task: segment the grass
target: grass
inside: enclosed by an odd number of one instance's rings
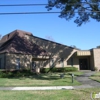
[[[94,93],[98,93],[100,92],[100,88],[90,88],[92,89],[88,88],[90,89],[85,89],[71,90],[53,90],[39,91],[0,91],[0,98],[1,98],[0,100],[91,100],[91,96],[90,98],[91,93],[96,92]],[[96,99],[94,100],[98,100],[100,99]]]
[[[76,85],[80,85],[80,83],[75,80],[74,79],[74,83],[72,83],[72,79],[70,74],[69,76],[70,73],[65,73],[65,74],[64,78],[60,78],[60,74],[62,73],[50,73],[46,74],[34,75],[33,76],[27,77],[20,77],[6,78],[0,78],[0,86],[3,86],[1,87],[5,86],[9,87],[7,86],[65,86],[69,85],[67,86],[72,85],[70,86]],[[81,72],[72,72],[76,75],[74,76],[80,75],[83,73]]]
[[[100,82],[100,72],[98,72],[96,73],[89,78],[98,82]]]
[[[83,74],[83,72],[77,71],[76,72],[68,72],[68,74],[72,74],[72,73],[76,76],[79,76]]]

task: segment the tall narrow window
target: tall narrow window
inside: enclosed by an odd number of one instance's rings
[[[64,67],[64,60],[65,59],[61,58],[61,67]]]
[[[16,66],[17,64],[16,69],[19,70],[20,68],[20,58],[17,58],[16,61]]]
[[[73,58],[71,56],[71,65],[73,68]]]
[[[32,61],[32,69],[33,71],[36,67],[36,62]]]

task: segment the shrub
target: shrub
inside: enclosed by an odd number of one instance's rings
[[[94,67],[94,71],[98,71],[98,68],[96,67]]]
[[[51,71],[50,68],[43,68],[39,71],[42,73],[45,73],[49,71],[50,70],[50,72],[67,72],[78,71],[78,68],[74,67],[65,67],[61,68],[53,67],[52,69],[51,67]]]
[[[34,73],[29,70],[21,70],[23,71],[18,71],[15,75],[15,76],[20,77],[33,75]]]
[[[54,66],[51,70],[51,72],[57,72],[57,68],[55,67]]]
[[[4,72],[0,71],[0,78],[5,78],[18,77],[29,76],[35,74],[29,71],[31,70],[20,70],[18,71],[14,71],[10,72],[12,71]]]
[[[24,75],[22,73],[18,71],[15,76],[18,77],[22,77]]]
[[[41,68],[40,71],[41,73],[45,73],[49,71],[51,69],[49,68]]]
[[[19,72],[23,75],[20,76],[27,76],[34,75],[32,74],[34,73],[29,70],[23,70]]]
[[[65,68],[59,68],[58,67],[57,72],[65,72],[66,71]]]
[[[7,74],[6,72],[6,77],[10,77],[8,78],[13,77],[14,77],[14,74],[12,72],[8,72]]]
[[[74,71],[78,71],[78,68],[74,67],[65,67],[65,71],[67,72]]]
[[[6,78],[7,76],[8,75],[4,72],[1,72],[0,70],[0,78]]]

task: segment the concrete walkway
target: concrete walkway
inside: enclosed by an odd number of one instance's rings
[[[78,86],[54,86],[40,87],[0,87],[0,90],[59,90],[66,89],[64,90],[71,89],[76,89],[89,88],[100,87],[100,83],[97,82],[90,79],[88,78],[96,72],[88,71],[87,71],[83,73],[85,74],[75,78],[76,80],[82,83],[82,85]]]
[[[0,87],[0,90],[55,90],[68,89],[75,89],[71,86],[50,86],[48,87]]]
[[[87,85],[81,85],[79,86],[55,86],[41,87],[0,87],[0,90],[68,90],[71,89],[69,90],[76,89],[89,88],[95,88],[93,86]]]
[[[86,71],[88,72],[84,72],[84,74],[80,76],[75,78],[75,79],[81,83],[83,85],[87,85],[93,87],[100,87],[100,83],[91,79],[89,79],[90,76],[96,73],[94,72],[96,71]]]

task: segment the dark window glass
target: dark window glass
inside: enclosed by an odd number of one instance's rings
[[[61,60],[61,67],[64,67],[64,61],[62,57]]]
[[[71,56],[71,66],[73,66],[73,58]]]
[[[20,58],[17,58],[16,61],[16,66],[17,64],[16,69],[20,69]]]

